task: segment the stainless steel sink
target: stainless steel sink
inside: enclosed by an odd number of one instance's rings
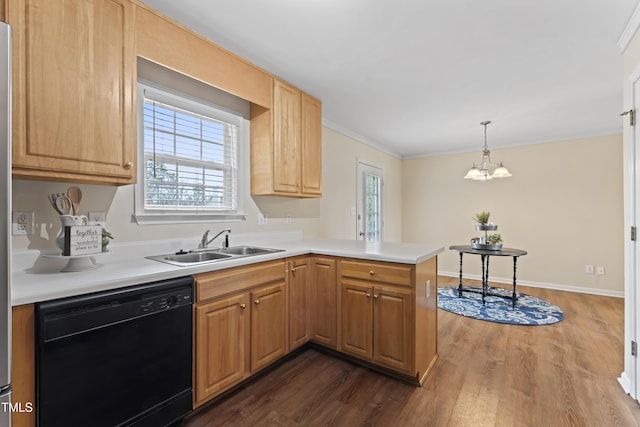
[[[254,256],[282,251],[284,250],[249,246],[237,246],[228,248],[212,249],[203,249],[182,253],[169,254],[152,256],[146,257],[153,260],[167,263],[178,266],[189,266],[233,259],[241,257]]]
[[[194,263],[211,261],[228,258],[232,256],[216,252],[192,252],[185,254],[179,254],[169,255],[165,257],[166,260],[171,261],[183,263]]]
[[[216,251],[222,254],[228,254],[240,256],[257,255],[276,252],[282,251],[283,250],[265,248],[248,246],[234,246],[236,247],[221,248]]]

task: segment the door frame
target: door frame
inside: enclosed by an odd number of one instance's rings
[[[384,224],[384,172],[383,168],[372,163],[361,159],[357,159],[356,168],[356,232],[355,234],[356,240],[365,240],[363,233],[364,217],[364,185],[365,183],[363,178],[365,172],[369,172],[379,176],[381,180],[380,203],[380,241],[384,241],[384,233],[385,229]]]
[[[640,294],[637,287],[640,282],[639,272],[637,266],[640,264],[636,241],[632,241],[630,237],[630,231],[632,227],[637,227],[640,197],[640,174],[637,169],[640,164],[640,150],[638,150],[637,143],[640,139],[640,126],[629,127],[629,119],[625,117],[623,127],[628,131],[623,133],[624,205],[624,254],[625,299],[624,304],[625,315],[624,328],[624,370],[618,380],[623,389],[634,399],[638,400],[638,386],[640,382],[637,356],[632,355],[632,342],[638,342],[637,334],[640,329],[640,316],[636,315],[637,308],[640,307]],[[640,108],[640,65],[630,75],[627,88],[630,105],[636,115]]]

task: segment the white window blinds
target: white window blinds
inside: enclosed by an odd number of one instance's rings
[[[239,123],[240,118],[219,110],[187,100],[144,88],[144,129],[143,133],[144,179],[144,211],[206,211],[210,213],[232,213],[236,211],[238,202],[237,189],[237,154]]]

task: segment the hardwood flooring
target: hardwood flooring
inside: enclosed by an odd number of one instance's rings
[[[417,388],[360,366],[313,349],[306,350],[252,381],[225,398],[193,414],[185,423],[186,427],[236,426],[450,426],[640,426],[640,405],[623,392],[617,381],[623,367],[624,312],[622,299],[533,288],[519,287],[519,291],[540,297],[559,306],[565,312],[565,319],[557,324],[546,326],[513,326],[475,320],[438,310],[438,360],[423,387]],[[458,279],[439,277],[439,286],[456,285]]]

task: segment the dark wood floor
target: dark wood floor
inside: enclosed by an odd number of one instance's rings
[[[223,400],[207,407],[190,417],[185,424],[189,427],[212,426],[362,426],[636,426],[640,425],[640,405],[625,394],[616,381],[623,369],[623,299],[521,287],[519,291],[540,297],[561,307],[566,315],[562,322],[547,326],[513,326],[475,320],[438,310],[439,333],[438,344],[439,358],[423,387],[417,388],[362,367],[315,350],[306,350],[238,390]],[[440,286],[455,285],[455,279],[440,277]]]

